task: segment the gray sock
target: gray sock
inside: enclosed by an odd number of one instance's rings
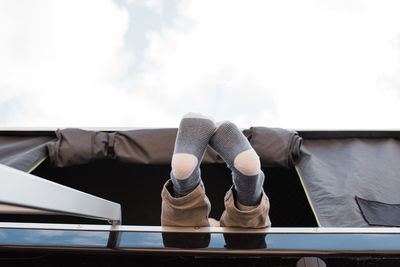
[[[209,117],[193,113],[188,113],[181,120],[176,139],[173,157],[171,163],[172,169],[170,175],[173,185],[174,192],[176,197],[181,197],[186,195],[196,188],[200,181],[200,170],[199,166],[202,160],[209,141],[215,130],[215,122]]]
[[[209,144],[224,160],[232,172],[234,187],[237,193],[237,199],[239,203],[248,206],[254,206],[258,204],[261,198],[262,188],[264,181],[264,173],[261,171],[259,157],[251,146],[247,139],[240,130],[233,122],[225,121],[218,125],[216,131],[210,140]]]

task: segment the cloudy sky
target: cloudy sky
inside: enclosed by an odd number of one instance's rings
[[[70,0],[60,1],[0,0],[0,127],[176,127],[181,116],[189,111],[205,113],[219,120],[233,120],[241,127],[266,126],[299,129],[400,129],[400,2],[396,0],[313,0],[240,1],[226,0],[201,1],[159,0]]]

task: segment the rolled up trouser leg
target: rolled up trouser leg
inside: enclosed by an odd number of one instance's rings
[[[239,210],[235,205],[234,191],[233,186],[226,194],[224,200],[225,210],[222,215],[220,220],[221,226],[230,227],[255,228],[262,228],[271,226],[271,222],[268,214],[270,206],[269,200],[267,196],[263,190],[262,195],[260,203],[253,209],[246,211]]]
[[[162,200],[161,223],[164,226],[209,226],[208,216],[210,212],[211,208],[209,200],[205,194],[204,186],[202,182],[190,193],[182,197],[173,197],[173,189],[171,180],[168,180],[164,185],[161,194]]]

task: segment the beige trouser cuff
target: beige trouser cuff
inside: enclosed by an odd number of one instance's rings
[[[211,208],[209,200],[205,194],[204,186],[202,182],[190,193],[185,196],[177,198],[173,197],[170,192],[173,192],[171,179],[164,184],[161,194],[162,200],[161,223],[164,226],[209,226],[208,218]]]
[[[173,192],[172,183],[169,179],[164,185],[161,193],[162,201],[161,224],[164,226],[209,226],[208,217],[211,207],[209,200],[205,194],[204,184],[202,182],[190,193],[183,197],[176,198],[172,196],[170,192]],[[221,226],[251,228],[260,228],[269,227],[271,224],[268,214],[270,206],[269,200],[264,191],[262,191],[262,197],[259,205],[253,209],[248,211],[241,211],[234,205],[235,201],[232,187],[226,194],[224,199],[225,209],[221,217]]]
[[[233,185],[230,190],[226,194],[224,199],[225,209],[222,215],[220,220],[221,226],[231,227],[254,228],[262,228],[271,226],[271,222],[268,214],[270,206],[269,200],[263,189],[262,193],[262,197],[260,203],[251,210],[247,211],[243,211],[238,209],[235,205],[235,200],[233,192]]]

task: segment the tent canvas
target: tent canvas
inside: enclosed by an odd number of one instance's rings
[[[267,177],[265,188],[271,199],[271,213],[278,214],[275,221],[280,225],[285,225],[284,221],[296,221],[296,217],[303,217],[305,226],[314,226],[314,222],[323,227],[368,226],[368,222],[356,201],[356,197],[388,204],[385,214],[392,213],[394,205],[400,203],[397,192],[400,188],[399,168],[400,148],[399,138],[400,132],[391,131],[350,131],[346,132],[328,131],[309,131],[297,132],[277,128],[253,127],[243,131],[259,155]],[[79,129],[67,129],[48,132],[0,132],[0,163],[25,171],[32,171],[38,175],[53,179],[58,182],[93,190],[94,180],[84,181],[81,176],[97,173],[98,177],[111,168],[110,174],[116,182],[119,176],[126,177],[120,182],[127,182],[128,176],[149,176],[148,180],[141,179],[145,185],[154,188],[146,195],[133,189],[133,194],[146,199],[155,198],[154,207],[158,205],[160,189],[163,181],[167,179],[176,131],[172,129],[144,129],[128,131],[87,131]],[[220,203],[220,194],[230,183],[230,174],[223,166],[223,162],[214,151],[208,149],[203,164],[206,185],[212,201]],[[116,191],[121,190],[121,194],[129,195],[129,189],[120,187]],[[160,207],[151,210],[151,217],[157,216]],[[132,222],[146,224],[148,221],[135,218]],[[223,207],[215,203],[215,216]],[[131,188],[135,188],[137,181],[129,181]],[[312,219],[305,219],[308,214],[314,215]],[[75,173],[67,178],[60,179],[67,174]],[[105,178],[104,186],[111,181]],[[49,160],[43,161],[47,156]]]

